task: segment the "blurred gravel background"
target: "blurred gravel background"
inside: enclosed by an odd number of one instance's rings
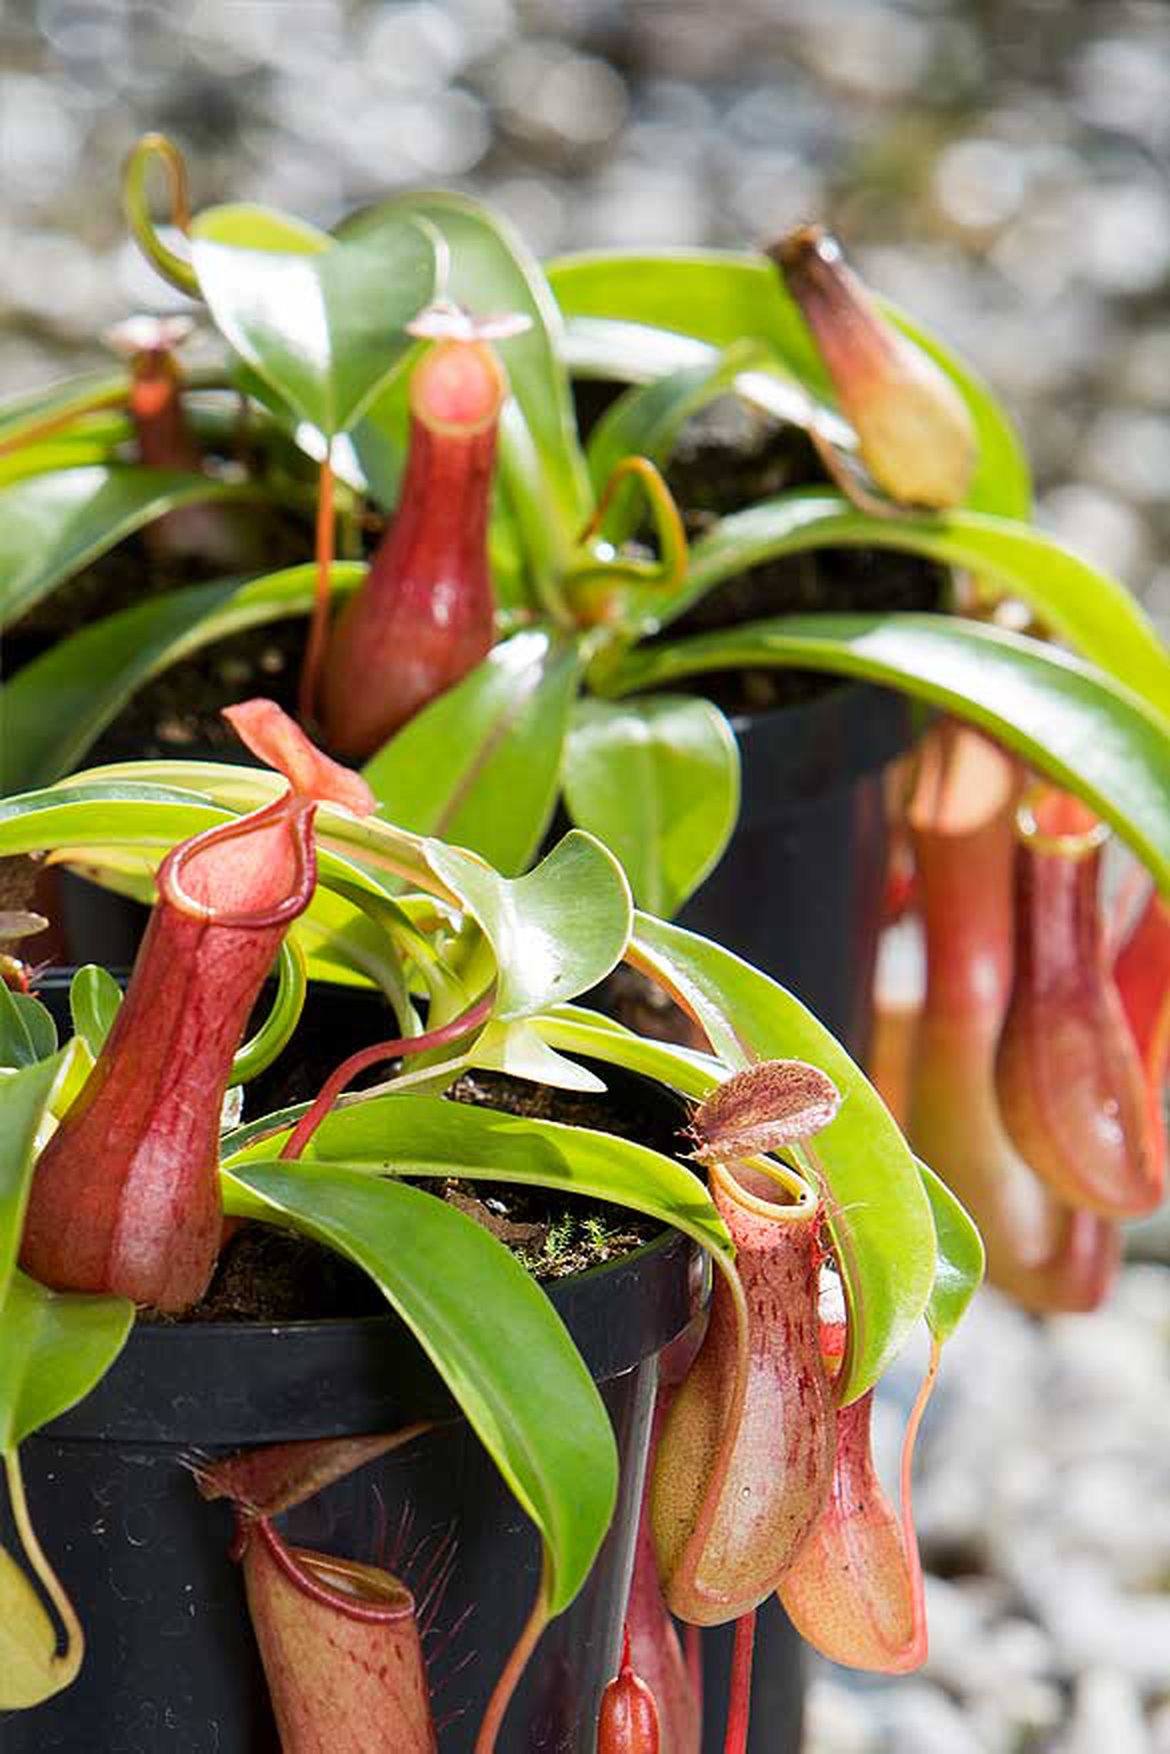
[[[117,193],[119,161],[142,128],[171,131],[190,155],[196,204],[237,196],[279,204],[324,224],[391,187],[444,182],[489,196],[516,220],[535,247],[759,242],[801,217],[826,214],[871,280],[957,341],[1003,392],[1022,423],[1037,470],[1043,520],[1139,590],[1166,626],[1170,612],[1170,5],[1160,0],[425,0],[403,5],[339,0],[0,0],[0,394],[93,360],[93,335],[158,290],[123,239]],[[1149,1263],[1129,1266],[1112,1308],[1093,1318],[1035,1324],[986,1293],[954,1347],[922,1444],[921,1521],[930,1562],[933,1653],[923,1677],[889,1684],[818,1670],[812,1689],[807,1754],[1170,1754],[1170,1274]],[[899,1368],[880,1412],[879,1436],[891,1460],[920,1359]]]
[[[753,243],[808,214],[828,214],[873,280],[957,341],[993,380],[1021,418],[1038,471],[1044,519],[1134,585],[1170,622],[1170,183],[1170,9],[1165,0],[423,0],[403,5],[346,0],[0,0],[0,391],[19,388],[72,359],[155,283],[123,241],[116,178],[123,152],[145,126],[172,131],[190,154],[197,203],[239,195],[286,206],[324,224],[388,188],[434,181],[462,186],[497,200],[540,251],[596,244]]]

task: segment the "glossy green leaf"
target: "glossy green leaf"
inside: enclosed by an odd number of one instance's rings
[[[570,710],[582,667],[577,646],[532,629],[496,646],[487,659],[450,690],[433,701],[371,759],[363,772],[391,820],[418,833],[433,835],[478,852],[507,876],[515,875],[529,864],[548,828],[556,798],[561,757]]]
[[[33,476],[0,489],[0,627],[11,624],[62,581],[138,529],[178,506],[245,495],[251,491],[202,476],[123,465],[77,467]]]
[[[549,1608],[558,1613],[574,1598],[588,1575],[617,1500],[617,1453],[607,1413],[579,1355],[549,1300],[517,1260],[485,1228],[427,1192],[339,1165],[267,1163],[238,1167],[225,1180],[229,1203],[233,1180],[264,1202],[274,1218],[343,1253],[371,1275],[428,1354],[516,1497],[541,1532],[551,1565]]]
[[[1170,893],[1170,730],[1136,696],[1078,658],[1019,635],[960,618],[906,613],[887,616],[816,615],[753,623],[630,654],[606,684],[616,690],[636,691],[704,672],[772,665],[827,671],[886,684],[976,724],[1019,753],[1031,765],[1089,803],[1129,843],[1163,889]]]
[[[573,830],[528,874],[517,879],[504,879],[476,857],[434,841],[426,843],[429,865],[479,922],[494,952],[498,972],[494,1014],[500,1022],[525,1017],[550,1004],[572,998],[596,985],[622,959],[633,918],[629,887],[617,861],[595,838]]]
[[[85,1641],[73,1609],[39,1544],[29,1516],[16,1449],[23,1439],[84,1397],[115,1360],[134,1321],[134,1306],[125,1299],[57,1294],[18,1272],[12,1276],[0,1304],[0,1450],[3,1454],[11,1518],[25,1554],[27,1572],[0,1546],[0,1710],[30,1708],[69,1685],[79,1670]],[[57,1633],[31,1580],[32,1573],[64,1622],[65,1648],[59,1651]]]
[[[984,1276],[986,1261],[984,1245],[976,1225],[952,1192],[926,1164],[919,1162],[919,1170],[931,1207],[938,1249],[934,1284],[925,1314],[932,1336],[941,1343],[949,1339],[959,1324]]]
[[[717,864],[731,836],[739,811],[740,771],[738,748],[728,720],[714,704],[695,697],[662,695],[613,703],[586,699],[578,704],[565,748],[563,779],[567,805],[575,823],[603,840],[622,862],[638,906],[667,917],[673,915]]]
[[[10,449],[34,440],[49,426],[56,437],[68,432],[73,424],[94,411],[117,406],[127,401],[130,385],[129,373],[123,368],[85,374],[0,400],[0,452],[8,453]]]
[[[434,295],[436,265],[433,241],[424,229],[409,219],[385,215],[351,239],[337,240],[259,208],[229,205],[204,211],[192,224],[191,260],[214,321],[234,349],[297,413],[329,438],[350,428],[412,345],[403,327]]]
[[[57,1651],[57,1631],[30,1579],[4,1547],[0,1545],[0,1710],[27,1710],[49,1698],[71,1682],[80,1666],[78,1661],[70,1664],[63,1674]]]
[[[0,445],[0,488],[30,477],[110,461],[117,449],[131,437],[132,431],[128,421],[120,415],[84,417],[72,427],[41,442],[25,444],[8,453]]]
[[[507,413],[501,427],[500,462],[506,486],[524,530],[526,545],[546,572],[558,569],[592,508],[588,480],[578,441],[568,377],[560,354],[562,319],[538,263],[509,223],[467,196],[442,192],[422,192],[382,203],[346,223],[343,236],[364,236],[369,227],[404,215],[424,219],[442,234],[451,252],[447,295],[480,316],[508,312],[529,316],[532,327],[525,333],[497,344],[515,399],[515,415]]]
[[[9,1290],[19,1248],[38,1133],[65,1058],[62,1053],[0,1076],[0,1310]]]
[[[833,403],[828,375],[803,318],[771,262],[762,255],[690,250],[612,254],[598,252],[566,257],[549,264],[546,272],[566,317],[608,318],[654,326],[722,347],[745,338],[767,342],[779,360],[819,401]],[[979,463],[966,501],[970,506],[1009,517],[1026,517],[1030,504],[1030,481],[1019,438],[1001,405],[978,376],[947,347],[891,305],[883,305],[887,315],[949,375],[972,413],[979,446]]]
[[[570,315],[565,322],[562,352],[573,376],[636,385],[651,384],[661,377],[711,367],[723,350],[697,338],[647,324],[604,318]]]
[[[116,1360],[134,1322],[134,1305],[121,1297],[55,1293],[18,1271],[13,1275],[0,1315],[0,1451],[9,1451],[32,1433],[82,1400]]]
[[[758,351],[748,342],[713,352],[709,360],[630,390],[617,398],[600,418],[589,439],[588,460],[595,493],[600,497],[616,468],[626,456],[643,456],[661,466],[666,462],[686,421],[734,385],[737,377]],[[642,507],[631,486],[620,488],[607,514],[603,529],[616,544],[634,534]]]
[[[315,568],[306,564],[246,582],[227,580],[178,589],[119,611],[61,640],[0,687],[0,711],[5,729],[0,751],[0,783],[7,792],[49,784],[75,767],[107,724],[150,678],[192,653],[245,628],[309,612],[314,599]],[[362,563],[338,562],[332,568],[332,589],[337,598],[357,588],[366,573]]]
[[[123,848],[140,854],[126,867],[138,873],[152,867],[161,852],[225,818],[267,805],[282,793],[287,783],[277,774],[255,767],[170,759],[113,764],[64,779],[52,787],[0,800],[0,856],[46,848],[60,849],[76,863],[81,853],[99,857]],[[381,895],[388,893],[379,874],[387,872],[438,895],[443,887],[425,858],[423,840],[376,817],[359,818],[328,804],[321,804],[316,817],[319,882],[327,885],[336,877]]]
[[[1170,653],[1135,598],[1122,585],[1037,529],[971,511],[930,518],[879,518],[858,510],[839,494],[820,489],[791,492],[720,520],[692,548],[688,580],[670,600],[658,596],[652,608],[660,625],[672,621],[716,585],[768,560],[821,547],[857,547],[900,550],[971,570],[1029,604],[1039,618],[1094,663],[1143,696],[1170,719]]]
[[[717,1054],[735,1071],[757,1059],[797,1057],[819,1067],[831,1078],[844,1098],[835,1120],[815,1137],[816,1157],[828,1185],[827,1215],[842,1273],[849,1310],[849,1351],[844,1367],[842,1394],[851,1401],[877,1380],[926,1309],[935,1276],[935,1238],[931,1212],[912,1152],[872,1086],[836,1040],[794,996],[729,952],[681,928],[639,914],[635,922],[631,959],[675,993],[702,1023]]]
[[[77,970],[70,985],[69,1002],[74,1033],[84,1040],[94,1058],[98,1057],[122,1004],[122,988],[106,969],[90,963]]]
[[[527,1019],[504,1024],[491,1020],[476,1039],[467,1056],[468,1062],[476,1068],[497,1070],[511,1076],[553,1088],[602,1094],[607,1086],[591,1069],[556,1052]]]
[[[29,1565],[65,1622],[66,1648],[58,1654],[58,1637],[27,1572],[0,1546],[0,1710],[33,1706],[70,1683],[79,1668],[84,1644],[76,1618],[36,1540],[27,1511],[16,1450],[26,1436],[82,1398],[116,1358],[134,1318],[133,1305],[123,1299],[62,1296],[35,1283],[16,1268],[36,1149],[48,1108],[70,1055],[69,1049],[0,1078],[0,1453],[4,1457],[11,1515]]]
[[[567,318],[613,319],[668,330],[721,348],[746,339],[767,342],[802,380],[828,399],[831,382],[799,310],[770,261],[761,254],[697,249],[665,249],[631,252],[589,251],[558,257],[544,265],[555,298]]]
[[[735,1257],[729,1235],[699,1176],[657,1151],[612,1134],[405,1091],[336,1108],[321,1122],[303,1161],[334,1161],[394,1176],[439,1178],[456,1177],[543,1187],[628,1208],[683,1232],[726,1263]],[[257,1142],[224,1162],[226,1172],[253,1158],[270,1157],[285,1135]]]
[[[0,856],[59,847],[140,847],[160,852],[224,818],[224,811],[213,809],[195,795],[161,785],[94,782],[0,798]]]
[[[31,1065],[52,1055],[57,1049],[57,1031],[51,1015],[43,1004],[31,995],[12,991],[0,978],[0,1068],[17,1068]]]
[[[553,1008],[532,1019],[531,1026],[552,1046],[566,1053],[578,1054],[642,1074],[689,1098],[700,1101],[725,1079],[729,1068],[715,1056],[679,1044],[642,1036],[584,1007],[566,1005]]]

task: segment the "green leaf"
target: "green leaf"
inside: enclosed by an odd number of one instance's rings
[[[8,1293],[20,1245],[39,1128],[64,1062],[63,1052],[0,1077],[0,1309]],[[8,1350],[0,1347],[0,1369],[3,1365],[2,1354]]]
[[[596,839],[575,829],[565,836],[530,874],[514,880],[503,878],[476,857],[432,841],[425,848],[430,866],[479,922],[494,952],[498,969],[494,1015],[500,1022],[525,1017],[551,1003],[570,999],[596,985],[622,959],[633,918],[629,887],[617,861]]]
[[[1092,661],[1170,716],[1170,653],[1135,598],[1120,583],[1064,548],[1050,536],[1021,524],[969,511],[930,518],[881,518],[859,511],[836,492],[804,489],[759,503],[716,524],[692,547],[688,578],[673,599],[658,598],[653,608],[659,624],[669,623],[716,585],[764,561],[817,548],[842,546],[901,550],[971,570],[1029,604],[1040,619]]]
[[[345,223],[343,237],[364,236],[369,227],[406,215],[425,220],[442,234],[450,250],[449,297],[480,315],[511,312],[532,318],[528,332],[496,344],[508,372],[515,404],[501,425],[500,466],[511,499],[524,528],[527,547],[547,572],[558,570],[592,509],[588,480],[578,441],[568,376],[561,357],[562,320],[539,266],[517,233],[500,217],[465,195],[426,191],[383,203]]]
[[[94,963],[78,968],[70,985],[69,1000],[71,1017],[75,1034],[83,1039],[95,1060],[99,1054],[122,1005],[122,991],[114,977],[105,969]]]
[[[192,263],[215,322],[236,352],[302,417],[330,439],[353,425],[412,345],[403,327],[432,298],[435,286],[435,247],[424,229],[409,219],[386,214],[353,238],[338,240],[260,208],[233,205],[208,209],[194,220],[191,236]]]
[[[132,429],[125,417],[111,415],[82,418],[76,425],[41,442],[24,445],[9,453],[0,448],[0,488],[30,477],[110,461],[118,448],[132,437]]]
[[[57,1049],[57,1034],[51,1015],[40,1001],[30,995],[11,991],[0,977],[0,1068],[21,1068],[32,1065],[51,1056]]]
[[[0,856],[59,847],[138,847],[160,852],[225,818],[225,812],[209,808],[200,797],[160,785],[98,782],[38,791],[0,800]]]
[[[601,1094],[606,1088],[604,1082],[589,1068],[561,1055],[551,1048],[529,1019],[503,1024],[490,1020],[467,1054],[468,1063],[478,1069],[494,1069],[513,1077],[554,1088]]]
[[[405,1092],[380,1096],[332,1110],[317,1130],[302,1161],[336,1162],[402,1177],[459,1177],[549,1188],[564,1194],[603,1200],[644,1214],[691,1237],[713,1256],[728,1262],[734,1259],[734,1245],[700,1177],[653,1149],[608,1133],[456,1102],[440,1097]],[[286,1134],[260,1140],[224,1161],[225,1174],[253,1159],[271,1157]]]
[[[569,713],[582,668],[577,645],[532,629],[497,646],[483,663],[420,713],[370,760],[363,772],[390,818],[401,826],[471,848],[509,877],[526,868],[546,833],[556,799],[561,755]]]
[[[480,1225],[427,1192],[336,1165],[268,1163],[237,1168],[230,1178],[264,1202],[274,1216],[344,1254],[369,1273],[428,1354],[517,1499],[541,1533],[551,1564],[549,1604],[553,1614],[568,1606],[586,1579],[613,1512],[617,1486],[617,1454],[606,1410],[571,1339],[548,1299],[516,1259]]]
[[[822,403],[833,404],[828,375],[802,315],[766,256],[706,251],[661,251],[616,255],[599,252],[565,257],[546,266],[550,284],[567,318],[606,318],[654,326],[721,347],[746,338],[767,343],[781,364]],[[973,416],[979,445],[979,463],[966,503],[1008,517],[1026,517],[1030,504],[1030,481],[1020,441],[1003,408],[978,376],[945,345],[888,303],[882,303],[886,315],[939,364],[955,384]]]
[[[750,342],[715,351],[700,365],[689,367],[626,392],[610,405],[593,430],[588,444],[588,461],[595,494],[600,497],[618,465],[626,456],[643,456],[661,466],[668,459],[685,421],[733,386],[738,375],[758,353]],[[617,544],[626,539],[636,530],[641,506],[629,486],[619,489],[603,524],[608,537]]]
[[[715,1056],[685,1046],[638,1035],[609,1018],[575,1005],[558,1006],[532,1019],[530,1026],[551,1046],[568,1053],[574,1053],[640,1073],[689,1098],[700,1101],[727,1077],[729,1068]]]
[[[659,378],[688,371],[709,369],[722,350],[696,338],[646,324],[585,316],[570,316],[564,326],[563,358],[574,376],[636,385],[652,384]]]
[[[831,390],[830,379],[796,304],[789,296],[776,269],[764,255],[722,251],[668,249],[632,252],[589,251],[563,256],[544,264],[549,283],[565,317],[610,319],[663,329],[722,348],[745,339],[767,342],[801,379],[826,400]]]
[[[30,1569],[62,1618],[66,1647],[58,1653],[58,1635],[30,1578],[6,1550],[0,1546],[0,1710],[30,1708],[70,1684],[80,1667],[85,1644],[74,1610],[40,1547],[29,1516],[16,1450],[24,1438],[80,1400],[108,1369],[121,1350],[134,1319],[134,1306],[125,1299],[57,1294],[16,1271],[0,1301],[0,1451],[4,1458],[11,1515]]]
[[[233,486],[202,476],[123,465],[77,467],[33,476],[0,489],[0,627],[10,625],[61,582],[138,529],[178,506],[250,495],[251,489]]]
[[[309,612],[314,599],[315,568],[305,564],[243,583],[230,579],[175,590],[120,611],[61,640],[0,688],[0,712],[5,730],[0,755],[0,784],[8,791],[47,785],[69,771],[80,761],[99,734],[147,681],[184,657],[245,628]],[[364,564],[338,562],[332,566],[332,589],[337,598],[356,589],[365,575]]]
[[[956,1197],[930,1167],[920,1161],[919,1170],[931,1207],[938,1249],[934,1284],[925,1314],[932,1336],[942,1344],[949,1339],[959,1324],[983,1278],[986,1264],[984,1245],[976,1225]]]
[[[10,1451],[32,1433],[82,1400],[116,1360],[134,1322],[134,1305],[122,1297],[55,1293],[18,1270],[11,1280],[0,1314],[0,1451]]]
[[[913,1154],[872,1086],[834,1038],[794,996],[731,953],[679,927],[637,915],[630,959],[678,995],[698,1019],[731,1072],[761,1058],[799,1058],[819,1067],[833,1080],[844,1099],[835,1120],[816,1137],[816,1157],[828,1186],[827,1215],[842,1273],[849,1310],[849,1352],[844,1366],[842,1396],[848,1402],[876,1382],[926,1309],[934,1280],[936,1246],[931,1211]]]
[[[7,452],[37,436],[46,425],[53,422],[53,437],[60,437],[69,431],[73,423],[94,411],[122,405],[128,398],[131,377],[123,368],[86,374],[34,389],[0,401],[0,450]]]
[[[1136,696],[1074,656],[1019,635],[961,618],[905,613],[883,617],[820,614],[753,623],[634,653],[624,660],[607,683],[615,692],[640,690],[703,672],[772,665],[827,671],[889,685],[978,725],[1088,804],[1128,842],[1165,891],[1170,889],[1170,729]]]
[[[618,702],[583,701],[578,704],[565,749],[563,786],[572,820],[604,841],[623,863],[638,906],[667,917],[674,914],[717,864],[731,836],[739,811],[740,771],[738,747],[727,719],[715,705],[695,697],[661,695]]]
[[[286,788],[284,777],[259,768],[168,759],[114,764],[63,780],[53,787],[0,800],[0,856],[49,848],[66,850],[67,857],[99,865],[110,857],[121,871],[148,872],[161,854],[178,842],[231,817],[272,803]],[[382,871],[440,895],[443,887],[425,858],[423,840],[375,817],[360,818],[324,803],[317,811],[318,873],[321,885],[340,879],[348,888],[356,885],[381,897],[388,893]]]
[[[967,506],[1008,519],[1028,520],[1032,510],[1031,470],[1018,429],[986,381],[959,355],[913,317],[888,300],[878,300],[886,315],[949,376],[965,400],[975,428],[977,451],[976,469],[966,495]]]
[[[5,1548],[0,1545],[0,1710],[25,1710],[43,1702],[72,1681],[78,1665],[71,1665],[72,1672],[61,1675],[57,1655],[57,1631],[30,1580]]]

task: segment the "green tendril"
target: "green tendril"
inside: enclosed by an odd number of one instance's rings
[[[179,149],[167,136],[154,132],[142,136],[127,157],[123,178],[123,208],[131,232],[143,253],[165,279],[188,296],[199,297],[199,282],[189,263],[169,249],[158,233],[150,211],[147,182],[151,160],[159,159],[166,170],[171,194],[171,223],[185,235],[190,231],[190,219],[186,166]]]
[[[299,1022],[306,999],[307,987],[306,958],[296,940],[286,939],[281,947],[277,965],[278,987],[271,1011],[258,1031],[235,1055],[231,1076],[232,1084],[245,1083],[267,1069],[286,1047]]]
[[[649,458],[628,455],[615,466],[601,495],[595,511],[578,541],[582,546],[594,543],[617,491],[632,476],[641,488],[653,518],[658,547],[658,559],[652,562],[622,558],[595,546],[589,560],[570,575],[566,583],[576,614],[586,623],[595,624],[613,619],[621,598],[616,594],[624,588],[648,589],[655,593],[676,589],[686,575],[689,555],[687,538],[680,511],[662,474]]]

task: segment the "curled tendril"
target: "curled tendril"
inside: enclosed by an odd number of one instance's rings
[[[595,545],[591,560],[567,581],[577,613],[590,624],[612,618],[615,586],[652,587],[656,592],[676,590],[686,575],[689,557],[687,536],[676,501],[658,467],[646,457],[633,455],[622,458],[613,470],[599,498],[596,509],[578,539],[581,547],[595,542],[618,489],[631,477],[638,483],[649,506],[654,523],[659,552],[658,561],[651,563],[618,557],[608,542]]]
[[[371,1066],[408,1055],[414,1055],[458,1041],[487,1022],[491,1014],[495,995],[493,987],[471,1006],[444,1025],[415,1036],[396,1038],[360,1050],[341,1063],[329,1077],[311,1106],[300,1117],[280,1153],[281,1160],[294,1160],[300,1157],[334,1103],[354,1077]]]
[[[140,138],[127,157],[123,178],[123,207],[130,230],[145,255],[165,279],[188,296],[199,297],[199,283],[192,267],[163,242],[151,216],[147,190],[147,179],[151,160],[159,159],[166,170],[171,194],[171,224],[186,236],[191,224],[186,166],[178,147],[165,135],[151,131]]]
[[[299,944],[286,937],[281,946],[277,966],[278,987],[271,1010],[256,1034],[237,1051],[232,1065],[231,1083],[238,1084],[254,1079],[277,1059],[289,1042],[300,1020],[307,993],[307,972],[305,955]]]

